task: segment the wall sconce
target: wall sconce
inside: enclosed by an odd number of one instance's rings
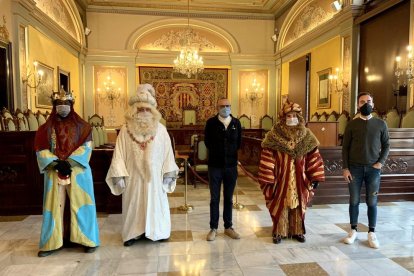
[[[401,62],[402,58],[398,55],[395,59],[396,63],[394,73],[395,76],[397,81],[397,89],[399,89],[400,85],[400,78],[403,78],[403,83],[402,84],[404,87],[408,85],[406,84],[411,84],[414,78],[414,64],[413,51],[413,47],[409,44],[406,48],[408,52],[407,54],[406,61],[406,67],[401,67]],[[405,74],[405,78],[402,77],[404,77]]]
[[[27,75],[24,77],[22,77],[22,83],[33,89],[35,89],[41,84],[43,77],[44,73],[43,70],[37,70],[38,62],[36,61],[34,62],[33,63],[33,70],[32,72],[29,68],[27,71]]]
[[[257,82],[256,78],[255,77],[252,83],[251,83],[249,88],[246,88],[246,100],[249,101],[253,105],[254,102],[257,102],[263,98],[264,94],[264,89],[265,88],[261,87],[261,84]]]
[[[107,76],[107,80],[103,82],[103,89],[99,88],[97,88],[98,93],[98,97],[103,101],[108,101],[111,105],[112,110],[114,106],[114,103],[117,103],[121,101],[121,88],[115,88],[115,83],[112,79],[111,76]]]
[[[343,73],[339,71],[339,67],[335,69],[335,73],[334,75],[330,74],[329,76],[329,80],[332,87],[332,91],[335,93],[339,93],[339,94],[343,93],[344,89],[348,87],[349,83],[348,81],[344,81],[343,74]]]

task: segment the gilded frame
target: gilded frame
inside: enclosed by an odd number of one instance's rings
[[[328,68],[321,71],[317,72],[318,76],[318,85],[317,104],[317,108],[320,109],[326,109],[330,108],[331,104],[331,100],[330,97],[331,93],[330,88],[330,81],[329,76],[331,75],[332,69],[333,68]]]

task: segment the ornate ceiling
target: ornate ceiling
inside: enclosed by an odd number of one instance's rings
[[[194,13],[213,14],[217,13],[223,15],[223,13],[227,14],[252,15],[267,15],[276,16],[282,12],[287,8],[293,5],[298,0],[190,0],[190,12]],[[88,10],[101,9],[112,9],[117,11],[126,10],[131,10],[147,12],[151,11],[166,12],[174,12],[181,13],[187,11],[187,0],[77,0],[82,3]]]

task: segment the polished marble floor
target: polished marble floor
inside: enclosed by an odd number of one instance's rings
[[[316,205],[308,209],[306,216],[307,240],[304,244],[288,239],[277,245],[272,243],[271,234],[271,221],[260,191],[255,184],[242,175],[239,179],[237,202],[246,205],[242,210],[234,210],[233,217],[234,228],[241,234],[241,240],[233,240],[223,234],[222,220],[220,222],[219,235],[214,242],[205,241],[209,223],[209,191],[205,185],[198,185],[196,189],[189,186],[187,203],[195,207],[191,213],[182,212],[178,207],[185,204],[184,197],[184,185],[178,185],[176,191],[169,196],[172,222],[172,233],[169,241],[155,242],[143,239],[130,247],[123,247],[120,235],[121,218],[119,214],[98,214],[102,246],[94,253],[86,254],[79,248],[64,249],[48,257],[42,258],[37,257],[39,235],[41,226],[41,216],[0,217],[0,275],[187,275],[359,275],[412,275],[414,271],[414,202],[396,202],[379,204],[378,215],[377,236],[382,246],[378,250],[367,247],[366,206],[361,204],[358,240],[352,245],[345,245],[341,241],[348,231],[348,208],[346,204]]]

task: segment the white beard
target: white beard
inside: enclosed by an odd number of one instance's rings
[[[131,134],[133,134],[136,140],[141,143],[147,141],[153,137],[155,136],[157,129],[159,120],[151,114],[151,116],[140,116],[140,114],[134,114],[133,118],[132,118],[127,121],[128,124],[128,128]]]

